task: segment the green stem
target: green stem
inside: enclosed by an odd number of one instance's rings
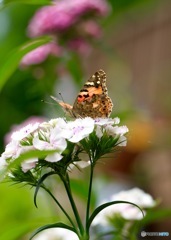
[[[79,230],[80,230],[80,236],[79,234],[80,238],[80,239],[84,239],[85,238],[81,238],[81,236],[85,235],[84,234],[84,230],[79,214],[74,200],[72,194],[70,186],[70,182],[68,174],[66,174],[66,177],[61,176],[61,179],[63,182],[68,196],[72,209],[77,222]]]
[[[91,160],[90,175],[89,183],[88,198],[87,202],[86,215],[86,231],[88,235],[89,233],[89,223],[88,225],[89,217],[90,208],[91,198],[92,186],[93,176],[94,168]]]
[[[70,222],[74,229],[76,230],[77,229],[74,223],[68,214],[59,202],[51,192],[50,190],[43,186],[43,189],[50,195],[61,210]]]

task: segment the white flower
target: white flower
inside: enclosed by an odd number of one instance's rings
[[[0,159],[0,171],[4,169],[7,165],[7,163],[4,157],[1,156]]]
[[[117,142],[117,146],[126,146],[127,144],[127,138],[124,136],[120,136]]]
[[[57,152],[53,153],[48,155],[45,159],[46,160],[50,162],[56,162],[62,159],[62,157],[61,153],[66,149],[67,145],[67,144],[66,140],[62,137],[61,138],[60,129],[57,127],[55,128],[50,129],[49,135],[49,139],[42,140],[40,139],[39,138],[38,134],[35,135],[33,139],[33,145],[36,149],[41,150],[57,150]]]
[[[50,125],[54,127],[57,125],[61,127],[61,128],[65,128],[67,124],[67,122],[62,118],[58,118],[54,119],[51,119],[49,122]]]
[[[82,168],[86,168],[86,167],[90,166],[91,162],[89,161],[80,161],[78,162],[74,162],[78,167]]]
[[[70,170],[74,168],[75,167],[81,168],[85,168],[89,166],[90,166],[91,162],[90,161],[86,161],[80,160],[82,161],[74,162],[68,166],[68,170]]]
[[[95,129],[96,134],[99,139],[103,136],[103,130],[101,126],[97,125]]]
[[[56,132],[58,138],[63,138],[67,139],[71,137],[72,135],[72,131],[69,126],[67,122],[63,119],[62,118],[58,118],[56,119],[52,119],[48,122],[45,122],[40,125],[40,128],[43,129],[43,135],[46,131],[49,134],[48,132],[51,130]]]
[[[14,140],[18,140],[19,141],[25,138],[26,137],[27,137],[36,130],[37,130],[40,123],[36,123],[34,124],[29,124],[26,126],[22,128],[18,131],[14,132],[11,137],[13,141]]]
[[[136,207],[130,204],[120,203],[119,204],[115,204],[108,207],[103,210],[98,214],[93,223],[94,225],[98,224],[107,225],[108,223],[108,218],[112,218],[117,214],[118,214],[125,219],[130,220],[141,220],[143,217],[142,212]],[[122,191],[117,194],[114,194],[108,201],[104,201],[104,202],[115,201],[127,201],[138,205],[141,209],[154,207],[156,203],[155,202],[151,196],[140,189],[138,188],[134,188],[126,191]]]
[[[128,132],[128,128],[125,126],[112,126],[118,124],[119,124],[120,120],[119,118],[109,119],[97,118],[99,119],[95,119],[95,128],[96,134],[99,139],[103,136],[104,132],[106,132],[108,136],[111,136],[115,138],[115,137],[119,137],[118,142],[118,146],[126,146],[127,141],[125,136],[122,136]]]
[[[34,236],[34,240],[53,240],[57,239],[64,240],[79,240],[77,236],[74,232],[64,229],[60,228],[53,228],[45,230],[40,233],[35,237]]]
[[[79,118],[73,121],[67,122],[64,118],[59,118],[53,119],[48,122],[29,124],[17,131],[12,134],[12,140],[6,147],[5,152],[1,156],[3,165],[7,159],[12,161],[19,157],[22,154],[30,150],[47,150],[51,151],[45,158],[46,161],[51,162],[55,162],[60,161],[63,157],[64,151],[67,147],[67,142],[77,143],[83,139],[86,138],[94,131],[99,139],[103,136],[104,133],[118,140],[117,145],[122,146],[126,146],[126,137],[123,135],[128,132],[128,128],[125,126],[120,127],[116,125],[120,122],[119,118],[101,118],[93,119],[89,117],[84,118]],[[35,167],[38,162],[38,157],[36,158],[26,158],[24,162],[22,162],[21,166],[23,171],[26,172],[31,169]],[[84,168],[90,164],[89,159],[86,161],[73,162],[79,167]],[[77,144],[73,145],[71,146],[76,146]]]
[[[101,126],[110,124],[113,125],[113,119],[105,118],[96,118],[95,121],[95,125],[100,125]]]
[[[152,196],[147,193],[146,193],[142,190],[138,188],[134,188],[129,190],[119,192],[119,193],[112,196],[112,200],[124,199],[126,201],[132,202],[136,204],[141,207],[145,208],[149,208],[154,207],[155,203],[155,202],[152,197]]]
[[[94,128],[94,120],[92,118],[88,117],[87,117],[83,119],[76,119],[75,121],[71,122],[68,123],[68,126],[71,131],[72,131],[72,135],[68,140],[71,142],[76,143],[78,142],[89,135],[89,134],[93,132]]]
[[[54,132],[56,132],[58,138],[63,138],[68,139],[72,137],[73,133],[72,128],[71,130],[70,125],[65,123],[65,125],[56,125],[55,129],[54,127]]]
[[[51,153],[53,154],[48,154],[45,158],[46,161],[51,162],[55,162],[59,161],[64,157],[59,153]]]
[[[122,136],[128,132],[129,131],[127,127],[125,126],[114,126],[114,127],[110,125],[107,125],[105,128],[106,131],[108,135],[114,136],[115,137],[117,135]]]
[[[120,123],[120,119],[117,117],[113,119],[114,123],[112,124],[119,124]]]
[[[27,160],[23,162],[22,161],[21,168],[22,166],[22,171],[25,173],[30,170],[34,168],[35,168],[37,161],[38,163],[38,158],[34,158]]]
[[[101,126],[106,125],[110,125],[119,124],[120,123],[120,119],[117,117],[113,119],[111,118],[96,118],[95,121],[95,125],[100,125]]]
[[[17,158],[17,156],[18,158],[20,154],[22,149],[18,141],[16,141],[12,140],[9,144],[6,145],[5,151],[6,152],[2,153],[2,157],[6,159],[12,158],[13,159]]]
[[[21,167],[23,172],[26,172],[31,169],[35,167],[37,162],[38,162],[38,157],[32,157],[34,158],[30,158],[21,163]],[[28,152],[32,150],[36,150],[35,149],[32,145],[27,145],[29,146],[22,146],[21,148],[20,155],[24,153]]]
[[[57,118],[53,119],[49,120],[51,121],[41,123],[40,126],[42,128],[53,128],[57,126],[57,125],[62,127],[66,126],[67,123],[66,122],[63,118]]]

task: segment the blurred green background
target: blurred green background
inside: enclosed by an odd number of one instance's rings
[[[170,45],[171,39],[171,2],[167,0],[160,1],[156,0],[110,0],[112,11],[111,15],[102,22],[102,26],[104,34],[100,41],[93,45],[93,49],[89,55],[77,56],[74,52],[67,58],[56,59],[50,56],[43,64],[25,69],[20,67],[8,78],[0,93],[1,100],[0,105],[1,112],[0,123],[0,149],[2,153],[5,147],[4,138],[13,125],[19,124],[32,116],[37,116],[45,118],[55,118],[63,115],[58,106],[42,103],[41,100],[51,101],[50,94],[57,96],[60,91],[65,101],[72,104],[79,89],[87,78],[97,70],[101,68],[106,71],[109,94],[113,101],[114,105],[112,117],[117,116],[121,118],[121,123],[127,125],[130,131],[128,135],[128,147],[114,158],[104,160],[104,164],[99,164],[97,174],[107,181],[117,183],[125,188],[129,187],[138,186],[151,194],[154,198],[161,199],[161,207],[170,207],[171,185],[171,94],[171,49]],[[10,240],[18,239],[18,232],[24,233],[54,218],[54,212],[51,205],[51,201],[42,193],[40,197],[38,211],[33,204],[33,190],[8,183],[0,183],[0,225],[4,227],[0,229],[0,239]],[[12,54],[12,50],[21,45],[28,40],[26,33],[26,29],[29,21],[34,12],[41,6],[37,4],[23,4],[19,1],[2,1],[0,15],[0,67],[3,66],[8,56]],[[150,228],[155,231],[171,231],[171,221],[167,219],[166,221],[160,221]],[[10,232],[13,232],[12,239]]]

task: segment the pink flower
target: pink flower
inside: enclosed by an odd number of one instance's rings
[[[87,55],[89,54],[91,50],[91,46],[82,38],[77,38],[70,40],[68,43],[68,48],[81,54]]]
[[[100,37],[102,32],[101,33],[101,29],[100,27],[95,21],[91,20],[87,21],[86,21],[82,23],[80,27],[82,27],[82,29],[88,36],[98,38]]]
[[[71,0],[62,0],[58,1],[55,1],[54,5],[50,6],[46,6],[37,11],[31,21],[28,28],[28,34],[30,37],[34,37],[43,35],[48,34],[60,33],[67,30],[79,22],[82,17],[91,15],[91,17],[98,15],[99,16],[104,16],[108,14],[109,12],[109,7],[106,1],[104,0]]]
[[[43,45],[35,49],[28,53],[22,58],[21,62],[21,66],[26,66],[31,65],[38,64],[42,62],[50,55],[52,55],[59,56],[60,54],[61,49],[60,48],[57,44],[53,43],[49,43],[44,45]]]

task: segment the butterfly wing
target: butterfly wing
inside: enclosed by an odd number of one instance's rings
[[[84,117],[88,116],[94,118],[100,117],[103,118],[109,117],[110,114],[112,110],[113,104],[109,96],[108,97],[108,93],[106,85],[106,75],[104,71],[102,70],[98,70],[100,71],[95,72],[95,74],[91,76],[89,80],[85,83],[83,87],[80,91],[74,103],[72,111],[73,112],[73,116],[78,117]]]

